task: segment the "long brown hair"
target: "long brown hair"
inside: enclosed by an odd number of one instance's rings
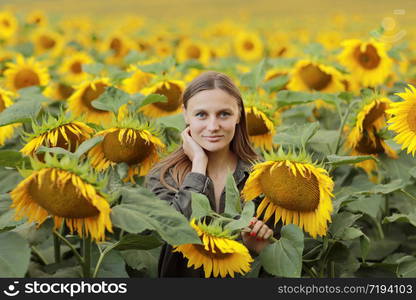
[[[181,99],[186,110],[189,99],[198,93],[205,90],[220,89],[224,91],[236,99],[240,113],[240,120],[236,127],[234,136],[230,144],[230,150],[234,152],[242,161],[251,162],[255,160],[259,157],[250,144],[247,127],[245,111],[241,94],[230,78],[224,74],[214,71],[206,71],[198,76],[193,80],[189,84],[182,94]],[[160,180],[163,185],[172,190],[177,191],[175,188],[167,184],[165,180],[166,173],[171,168],[173,178],[179,187],[183,183],[185,176],[192,170],[192,163],[184,152],[182,145],[176,150],[156,165],[151,172],[160,171]]]

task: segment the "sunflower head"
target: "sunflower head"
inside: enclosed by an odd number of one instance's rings
[[[391,72],[392,60],[388,55],[385,43],[372,40],[368,42],[353,39],[342,42],[343,50],[338,57],[339,61],[346,67],[347,67],[354,77],[364,86],[375,86],[383,83],[387,78]]]
[[[274,221],[275,225],[280,219],[285,224],[293,223],[302,228],[313,237],[326,235],[327,229],[327,222],[331,221],[332,204],[331,199],[334,184],[327,171],[317,164],[312,162],[311,158],[304,152],[296,153],[292,152],[284,153],[281,147],[277,153],[265,154],[266,161],[255,164],[251,173],[242,192],[243,197],[245,201],[249,201],[263,194],[264,198],[256,210],[259,217],[263,212],[265,222],[274,215]]]
[[[146,95],[151,94],[158,94],[166,96],[167,100],[166,102],[157,102],[146,105],[140,108],[140,111],[145,115],[153,118],[158,117],[172,115],[177,114],[181,112],[181,97],[183,90],[184,92],[185,84],[182,80],[159,79],[155,78],[150,86],[143,89],[142,93]]]
[[[50,215],[54,220],[55,228],[59,228],[64,220],[71,232],[77,231],[78,235],[82,236],[86,235],[97,241],[103,241],[105,237],[105,230],[112,232],[112,226],[110,218],[110,207],[107,195],[102,191],[108,182],[106,178],[98,175],[92,171],[88,163],[80,165],[78,159],[72,159],[66,156],[60,159],[46,154],[44,163],[31,159],[33,170],[31,174],[17,185],[11,193],[11,197],[13,202],[11,207],[15,209],[15,219],[28,218],[29,222],[36,222],[41,225]]]
[[[63,80],[72,83],[77,84],[88,78],[88,74],[83,70],[83,66],[87,64],[93,63],[93,60],[90,55],[84,52],[76,52],[72,53],[63,59],[63,61],[59,69],[59,73],[61,74]]]
[[[183,39],[185,40],[181,41],[178,47],[176,57],[177,55],[177,61],[181,63],[191,59],[200,61],[203,64],[208,65],[210,58],[210,51],[209,47],[200,42],[194,41],[187,39]]]
[[[37,149],[41,146],[52,147],[59,147],[67,150],[71,152],[75,152],[77,148],[81,143],[90,138],[94,131],[93,129],[81,121],[78,121],[71,117],[67,117],[63,112],[56,118],[50,115],[44,118],[40,124],[34,121],[32,123],[33,133],[25,133],[26,145],[20,150],[23,154],[31,156],[43,161],[44,157],[44,154],[36,154]]]
[[[8,40],[9,39],[14,36],[18,29],[18,21],[17,19],[11,12],[7,11],[0,11],[0,39]]]
[[[6,85],[10,90],[14,91],[31,86],[46,86],[50,79],[48,71],[46,67],[39,62],[35,61],[33,57],[29,58],[25,58],[19,54],[16,59],[16,63],[10,63],[12,62],[6,64],[7,68],[4,74],[6,81]]]
[[[389,106],[391,107],[387,112],[393,116],[388,120],[389,126],[388,128],[396,133],[394,140],[395,141],[402,146],[401,149],[407,149],[407,153],[412,153],[413,157],[416,151],[416,88],[409,84],[407,90],[406,88],[404,92],[396,94],[405,100],[404,101],[393,103]]]
[[[118,163],[126,163],[129,167],[127,180],[134,182],[133,175],[145,176],[151,168],[159,159],[159,152],[165,149],[165,146],[159,137],[160,133],[154,129],[152,125],[140,122],[139,120],[130,116],[127,116],[121,120],[115,121],[109,128],[97,133],[96,136],[104,136],[103,141],[90,150],[89,155],[92,166],[99,170],[104,170]]]
[[[239,58],[245,61],[254,61],[259,59],[262,57],[264,49],[264,44],[257,32],[249,32],[241,31],[234,37],[234,48],[236,53]]]
[[[85,120],[92,123],[99,124],[110,124],[114,117],[112,112],[101,110],[94,107],[91,103],[95,100],[99,98],[105,91],[107,87],[111,86],[109,78],[105,77],[101,78],[97,78],[90,80],[83,81],[82,83],[75,88],[75,92],[68,98],[68,110],[76,116],[84,116]]]
[[[12,98],[15,97],[15,93],[8,91],[4,89],[0,88],[0,113],[8,107],[12,105],[13,103]],[[18,124],[9,124],[11,125],[1,126],[0,129],[0,146],[4,145],[6,141],[6,140],[10,139],[13,135],[16,127],[21,126]]]
[[[205,278],[214,277],[220,276],[223,278],[229,275],[234,278],[234,273],[246,274],[250,269],[250,264],[253,260],[250,255],[248,249],[242,244],[234,240],[238,235],[233,235],[228,231],[223,229],[223,227],[215,220],[209,224],[191,219],[190,225],[195,229],[203,244],[204,245],[194,244],[187,244],[174,247],[173,252],[181,252],[188,261],[187,267],[196,269],[203,267]]]

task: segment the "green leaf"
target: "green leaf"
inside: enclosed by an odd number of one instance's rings
[[[35,246],[40,244],[47,240],[52,234],[54,223],[52,219],[47,219],[43,224],[39,226],[33,222],[26,222],[15,228],[11,231],[18,233],[22,237],[28,242],[30,246]]]
[[[385,217],[382,222],[384,224],[388,223],[401,222],[408,223],[416,227],[416,214],[412,213],[408,214],[401,214],[395,213],[391,216]]]
[[[284,88],[286,84],[287,84],[289,80],[289,76],[287,75],[282,75],[267,81],[263,84],[263,88],[269,93],[270,93],[276,92]]]
[[[142,271],[142,277],[157,278],[158,272],[158,264],[160,252],[160,248],[156,248],[151,250],[132,250],[122,251],[121,254],[128,265],[132,268],[136,270]],[[132,276],[135,277],[137,276]]]
[[[40,102],[36,101],[19,101],[8,107],[0,113],[0,126],[2,126],[10,124],[23,122],[27,122],[31,121],[31,119],[36,117],[39,112],[41,108]]]
[[[174,209],[165,201],[158,198],[145,188],[141,187],[133,188],[123,187],[121,190],[122,200],[122,204],[112,207],[111,218],[113,225],[130,233],[140,233],[147,229],[157,231],[163,240],[172,245],[178,245],[191,243],[202,244],[195,230],[189,225],[188,221],[184,216]]]
[[[305,130],[302,131],[301,138],[301,145],[306,146],[306,145],[309,141],[318,131],[320,127],[320,123],[318,122],[312,122],[314,123],[307,124]]]
[[[40,146],[36,151],[36,153],[45,153],[43,152],[52,153],[58,155],[64,155],[73,157],[74,155],[75,154],[63,148],[59,147],[54,147],[50,148],[45,146]]]
[[[84,72],[90,73],[91,74],[95,76],[99,76],[104,70],[105,67],[104,64],[100,63],[95,63],[91,64],[83,64],[82,68]]]
[[[267,272],[275,276],[284,277],[300,277],[302,268],[302,256],[304,245],[304,237],[303,233],[298,226],[291,224],[283,226],[281,232],[281,238],[276,242],[267,246],[259,255],[262,265]]]
[[[362,258],[365,262],[365,260],[367,257],[370,247],[370,240],[366,235],[362,235],[360,238],[360,246]]]
[[[284,90],[277,92],[277,103],[279,108],[281,108],[285,106],[310,103],[316,100],[314,95],[310,93],[303,92],[299,92]]]
[[[1,170],[0,168],[0,194],[6,193],[9,192],[16,187],[16,186],[23,178],[19,171],[22,171],[22,169],[18,171],[13,169],[7,169]]]
[[[10,205],[13,203],[9,194],[2,194],[4,195],[0,195],[0,230],[1,230],[7,227],[13,227],[22,223],[24,221],[16,221],[14,217],[15,213],[14,209],[10,208]]]
[[[104,258],[97,274],[97,278],[127,278],[129,277],[125,269],[125,264],[124,260],[119,251],[113,249],[109,252],[108,252]],[[97,247],[92,247],[91,260],[91,266],[94,268],[97,264],[100,253]],[[92,269],[91,275],[93,271]]]
[[[29,158],[24,156],[21,152],[13,150],[0,150],[0,166],[11,167],[21,167],[22,163],[30,164],[30,162]]]
[[[232,221],[225,226],[225,229],[227,229],[231,231],[237,230],[248,226],[254,214],[255,210],[255,206],[253,201],[249,201],[244,204],[243,210],[239,219]]]
[[[348,227],[350,228],[346,228],[345,231],[344,231],[341,239],[344,240],[352,240],[362,236],[363,235],[364,235],[362,231],[358,229],[353,227]]]
[[[146,55],[145,53],[139,52],[135,50],[130,50],[127,55],[123,58],[124,63],[127,65],[134,64],[141,60],[145,59]]]
[[[117,115],[120,107],[128,103],[130,99],[130,95],[127,93],[119,89],[112,86],[108,86],[105,90],[97,99],[91,102],[91,104],[94,108],[105,111],[110,111]]]
[[[96,136],[81,143],[77,149],[74,154],[75,156],[80,157],[85,153],[102,141],[104,138],[104,136]]]
[[[228,172],[226,181],[225,190],[225,206],[224,213],[228,214],[229,216],[234,217],[238,215],[242,212],[240,194],[238,189],[234,180],[233,174],[230,172]]]
[[[161,94],[148,94],[143,100],[139,106],[139,108],[146,105],[158,102],[167,102],[168,100],[166,96]]]
[[[163,242],[157,234],[153,233],[147,235],[133,234],[125,234],[114,249],[119,250],[132,250],[130,249],[139,250],[147,250],[159,247],[163,244]]]
[[[129,168],[129,165],[127,163],[123,162],[116,164],[116,171],[118,175],[121,180],[127,177]]]
[[[374,194],[375,195],[365,196],[360,196],[358,199],[351,202],[346,205],[347,209],[351,211],[363,213],[367,214],[376,219],[380,216],[385,206],[385,199],[382,195]]]
[[[415,258],[412,260],[403,262],[398,265],[397,272],[398,277],[405,278],[415,278],[416,276],[416,260]]]
[[[28,268],[30,260],[30,249],[27,241],[18,234],[14,232],[4,232],[0,234],[0,277],[24,277]]]
[[[210,214],[212,211],[209,200],[208,199],[205,195],[199,193],[193,192],[191,192],[192,198],[191,202],[192,212],[191,218],[199,219]]]
[[[361,162],[369,159],[373,159],[374,161],[379,162],[378,159],[373,156],[369,155],[361,156],[343,156],[333,155],[329,155],[327,156],[328,162],[326,163],[334,166],[338,166],[348,164],[352,164]]]
[[[342,238],[346,229],[352,226],[355,222],[357,220],[363,215],[359,214],[354,214],[347,212],[341,212],[333,217],[332,223],[330,225],[329,230],[334,238]]]
[[[265,60],[263,59],[253,68],[251,72],[246,73],[242,75],[241,80],[241,85],[244,86],[248,87],[252,89],[256,89],[260,84],[264,77],[265,73]]]

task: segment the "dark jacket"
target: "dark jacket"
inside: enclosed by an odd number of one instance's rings
[[[182,185],[179,188],[173,179],[171,172],[164,178],[168,184],[178,189],[178,192],[173,191],[162,185],[159,178],[160,172],[153,172],[146,177],[147,187],[161,199],[168,201],[170,205],[180,212],[189,219],[192,213],[191,208],[191,191],[203,194],[209,199],[212,209],[215,210],[215,201],[214,186],[212,180],[207,176],[200,173],[191,172],[187,174]],[[180,252],[172,252],[172,245],[165,244],[161,251],[158,267],[158,273],[159,277],[204,277],[203,267],[196,270],[192,267],[188,269],[187,264],[187,260]],[[250,172],[251,164],[238,159],[237,166],[233,176],[239,191],[241,192],[248,177]],[[219,213],[223,213],[225,208],[225,190],[223,190],[220,199],[220,209]]]

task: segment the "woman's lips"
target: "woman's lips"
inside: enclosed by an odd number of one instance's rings
[[[223,136],[204,136],[204,138],[211,142],[215,142],[220,140]]]

